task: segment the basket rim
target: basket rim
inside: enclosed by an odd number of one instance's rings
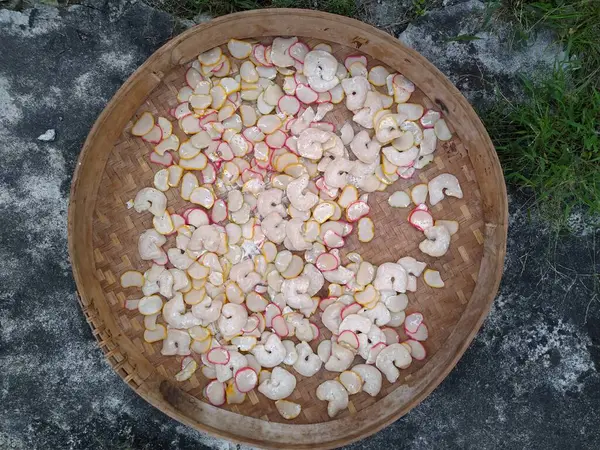
[[[84,263],[76,244],[76,231],[86,219],[81,216],[82,203],[91,201],[85,195],[79,199],[78,189],[83,183],[83,172],[86,160],[89,156],[106,123],[122,100],[130,94],[138,77],[147,73],[149,68],[168,58],[168,65],[172,68],[185,62],[178,47],[192,36],[220,28],[232,22],[253,18],[270,18],[274,16],[291,15],[305,19],[315,19],[326,20],[378,38],[398,46],[433,75],[440,87],[446,90],[457,104],[471,119],[476,132],[486,147],[498,193],[495,197],[496,204],[487,206],[482,198],[485,231],[482,262],[488,258],[492,263],[493,275],[482,296],[476,317],[472,318],[468,333],[454,350],[453,355],[430,381],[415,395],[407,405],[381,417],[371,425],[367,432],[360,430],[354,434],[350,431],[346,438],[316,443],[285,445],[289,448],[332,448],[351,443],[369,436],[395,421],[420,403],[444,380],[460,359],[478,332],[490,309],[500,284],[506,250],[508,222],[508,204],[505,182],[499,160],[488,134],[478,116],[460,92],[431,62],[390,35],[372,26],[355,19],[312,10],[283,8],[279,9],[265,9],[241,12],[223,16],[193,27],[167,42],[152,54],[127,80],[117,91],[98,117],[88,135],[78,158],[71,184],[68,212],[68,230],[69,256],[78,292],[81,299],[80,305],[84,311],[95,303],[94,295],[89,295],[80,265]],[[225,432],[188,417],[171,404],[172,409],[158,403],[158,398],[149,395],[149,384],[163,394],[168,393],[181,403],[188,401],[187,395],[168,381],[158,382],[150,377],[144,389],[128,384],[145,400],[178,421],[231,441],[274,448],[281,446],[280,442],[259,441],[251,437]],[[492,213],[491,208],[495,211],[495,220],[489,222],[485,216]],[[151,92],[155,87],[150,83],[141,88]],[[153,72],[158,85],[163,74]],[[91,329],[97,332],[98,326],[89,319]],[[363,43],[356,41],[354,46],[360,51]],[[306,427],[307,425],[288,424],[287,427]],[[479,278],[469,303],[481,282]],[[448,340],[457,332],[458,322]],[[95,332],[96,339],[100,340],[100,334]],[[94,266],[91,256],[88,261]],[[281,33],[265,35],[273,36]]]

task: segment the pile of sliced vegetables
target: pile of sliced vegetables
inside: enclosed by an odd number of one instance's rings
[[[427,357],[423,344],[429,334],[422,313],[404,314],[409,302],[406,293],[417,290],[417,278],[423,274],[426,284],[438,288],[444,286],[440,274],[410,256],[375,266],[356,253],[349,253],[345,265],[339,252],[355,228],[360,242],[372,241],[376,228],[369,215],[368,192],[383,191],[400,177],[408,178],[431,162],[438,142],[452,139],[441,113],[408,101],[416,87],[404,76],[377,65],[369,69],[364,55],[349,56],[341,64],[332,54],[329,44],[307,45],[294,37],[274,39],[270,45],[230,39],[225,49],[217,47],[198,56],[185,73],[186,85],[177,92],[177,105],[170,110],[185,141],[176,136],[170,119],[143,113],[130,132],[155,146],[149,161],[165,167],[154,175],[154,186],[141,189],[132,203],[134,210],[153,214],[153,226],[139,236],[138,249],[142,259],[153,263],[146,272],[128,271],[121,276],[122,287],[141,287],[143,298],[126,302],[126,307],[144,314],[144,339],[150,343],[162,341],[162,354],[184,356],[176,380],[186,381],[199,369],[209,381],[203,395],[214,405],[242,403],[253,388],[274,402],[283,417],[291,420],[300,414],[302,406],[286,400],[296,388],[296,375],[311,377],[323,369],[340,374],[336,379],[323,382],[315,395],[327,403],[331,418],[348,405],[348,396],[363,391],[375,397],[382,387],[382,373],[391,384],[399,378],[399,370]],[[459,230],[456,222],[433,219],[425,200],[434,206],[447,195],[463,197],[457,178],[443,173],[426,184],[418,184],[408,193],[398,191],[388,198],[392,207],[415,205],[407,220],[426,235],[419,249],[432,256],[443,256],[450,244],[450,236]],[[342,101],[355,116],[338,130],[326,117]],[[181,198],[193,205],[181,212],[168,211],[166,191],[178,188]],[[310,318],[317,315],[333,336],[325,340]],[[409,339],[401,343],[397,328],[402,326]],[[366,363],[353,365],[357,355]],[[314,352],[309,342],[319,343]]]

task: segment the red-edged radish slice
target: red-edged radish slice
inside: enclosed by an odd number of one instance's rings
[[[216,380],[213,380],[205,387],[203,392],[205,396],[213,406],[221,406],[225,403],[226,399],[226,395],[225,384],[220,382]]]
[[[289,332],[289,330],[286,322],[283,316],[281,315],[275,315],[277,316],[273,317],[271,322],[273,331],[280,337],[284,337],[288,336]]]
[[[320,331],[318,327],[313,323],[310,323],[311,328],[313,333],[313,339],[311,340],[318,340],[318,339],[320,336]]]
[[[178,105],[173,109],[172,114],[177,120],[182,119],[182,118],[192,114],[194,112],[190,110],[190,106],[188,102],[183,102]]]
[[[359,346],[359,340],[357,334],[350,330],[345,330],[338,336],[337,341],[340,344],[348,347],[354,350],[357,350]]]
[[[164,117],[159,117],[157,121],[157,125],[161,128],[162,134],[162,139],[164,140],[169,138],[172,134],[173,128],[172,124],[169,120]]]
[[[199,208],[193,208],[187,215],[186,222],[190,225],[197,227],[204,225],[208,225],[210,222],[208,215],[205,211]]]
[[[386,344],[389,345],[395,344],[400,342],[400,338],[397,332],[397,331],[392,328],[386,327],[381,328],[381,330],[384,334],[386,338]]]
[[[420,122],[424,129],[425,128],[434,128],[436,122],[441,119],[441,113],[437,111],[433,110],[427,110],[420,119]]]
[[[154,128],[155,124],[154,118],[150,112],[144,112],[132,127],[131,132],[134,136],[143,136],[147,134]]]
[[[257,385],[258,381],[258,376],[254,369],[250,367],[241,367],[236,373],[234,377],[236,387],[240,392],[245,393],[250,392]]]
[[[368,217],[362,217],[358,222],[358,238],[360,242],[370,242],[374,238],[375,234],[375,229],[373,221]]]
[[[160,257],[153,260],[154,263],[158,265],[164,266],[165,265],[169,262],[167,254],[164,252],[163,252]]]
[[[351,65],[356,62],[360,62],[361,63],[366,67],[368,62],[366,56],[362,55],[349,55],[344,61],[344,65],[347,70],[349,70]]]
[[[291,45],[288,52],[291,57],[295,60],[301,63],[304,63],[305,55],[310,51],[309,46],[304,43],[299,41]]]
[[[264,313],[265,323],[266,327],[272,327],[272,319],[276,316],[281,315],[281,310],[276,304],[272,303],[270,303],[266,308]]]
[[[193,115],[189,115],[181,119],[180,124],[182,131],[187,134],[194,134],[199,133],[202,129],[199,119]]]
[[[329,248],[339,248],[343,247],[345,242],[342,236],[341,236],[332,230],[327,230],[323,236],[323,243]]]
[[[413,167],[399,167],[397,173],[401,178],[405,179],[409,179],[413,176],[415,172],[415,168]]]
[[[320,300],[319,304],[319,308],[321,311],[325,311],[326,308],[335,302],[336,302],[337,298],[338,297],[329,296],[331,297],[326,297]]]
[[[411,338],[418,341],[423,341],[427,340],[428,336],[428,330],[427,326],[423,323],[421,323],[417,329],[416,332],[412,333],[405,330],[407,335]]]
[[[259,324],[259,318],[255,315],[251,315],[253,316],[248,317],[247,321],[243,328],[242,327],[242,332],[246,334],[251,333],[258,328]]]
[[[210,350],[207,355],[207,358],[210,363],[220,365],[224,365],[228,363],[230,359],[230,354],[228,350],[222,347],[217,347]]]
[[[297,136],[291,136],[286,139],[284,146],[288,149],[293,153],[298,156],[297,144],[298,138]]]
[[[346,219],[351,223],[355,222],[363,217],[367,216],[370,211],[369,205],[365,202],[357,201],[352,203],[347,207],[346,212]]]
[[[192,89],[195,89],[200,82],[204,81],[204,78],[199,71],[192,67],[191,67],[186,71],[185,78],[186,82],[188,86]]]
[[[254,57],[261,65],[266,66],[268,65],[267,62],[265,58],[265,46],[261,44],[257,44],[253,47],[253,51],[252,54]]]
[[[164,155],[165,152],[170,151],[178,151],[180,144],[179,138],[175,135],[171,134],[168,138],[162,140],[159,144],[155,146],[154,151],[160,155]]]
[[[411,211],[408,217],[408,222],[414,227],[420,231],[424,231],[424,230],[433,226],[434,222],[432,215],[427,211],[420,209],[417,207]]]
[[[142,136],[142,139],[147,142],[154,144],[159,144],[162,139],[162,132],[161,128],[157,125],[154,125],[152,129],[149,132]]]
[[[421,342],[416,340],[410,339],[404,342],[409,345],[412,358],[420,361],[425,359],[427,355],[426,350]]]
[[[376,361],[378,355],[381,351],[382,350],[388,346],[384,342],[380,342],[376,344],[369,350],[367,361],[366,359],[366,364],[374,364]]]
[[[404,328],[407,333],[415,333],[423,321],[423,314],[416,312],[418,313],[413,313],[407,316],[404,323]]]
[[[271,57],[272,46],[271,45],[264,47],[264,59],[266,63],[265,66],[270,67],[274,66],[273,65],[273,63]]]
[[[205,184],[211,184],[215,183],[217,174],[214,166],[213,163],[209,162],[205,168],[201,170],[202,178],[202,182]]]
[[[306,104],[310,104],[316,102],[318,98],[318,93],[312,89],[306,84],[297,84],[295,96],[303,103]]]
[[[277,130],[271,134],[267,135],[265,139],[265,143],[271,148],[276,149],[282,148],[286,142],[287,136],[282,130]]]
[[[447,141],[451,139],[452,135],[444,119],[441,119],[436,122],[435,121],[434,130],[436,135],[439,140],[443,141]]]
[[[213,223],[217,223],[222,221],[226,219],[228,214],[227,206],[224,200],[220,199],[217,199],[214,204],[211,211],[211,219]]]
[[[230,146],[227,142],[221,142],[218,146],[216,151],[220,158],[224,161],[231,161],[233,160],[235,156]]]
[[[173,157],[171,153],[169,152],[165,152],[164,155],[160,155],[156,152],[152,152],[149,158],[152,163],[158,164],[167,167],[171,166],[173,163]]]
[[[355,302],[345,306],[341,311],[340,314],[342,320],[346,318],[348,315],[352,314],[356,314],[362,309],[362,305],[358,303]]]
[[[283,95],[279,100],[278,105],[280,110],[284,113],[288,115],[294,115],[298,114],[301,105],[299,100],[295,97],[291,95]],[[294,91],[295,93],[295,88]]]
[[[321,271],[329,271],[337,269],[339,266],[339,260],[335,256],[330,253],[323,253],[317,257],[316,263],[316,267]]]

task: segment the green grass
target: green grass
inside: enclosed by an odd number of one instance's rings
[[[499,6],[498,12],[515,20],[524,36],[530,35],[543,27],[552,29],[567,51],[567,59],[546,79],[534,82],[524,79],[525,100],[517,104],[502,98],[494,109],[483,114],[484,121],[495,144],[508,181],[534,195],[539,211],[559,229],[564,228],[571,210],[582,207],[590,213],[600,213],[600,67],[600,0],[589,0],[570,2],[559,0],[536,1],[516,0],[504,0]]]

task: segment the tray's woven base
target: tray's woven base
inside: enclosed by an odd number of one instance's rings
[[[413,256],[441,273],[446,285],[443,289],[431,289],[419,278],[417,293],[408,293],[410,301],[407,313],[420,310],[425,316],[430,336],[425,345],[430,357],[435,353],[452,332],[473,292],[483,251],[483,223],[479,189],[472,164],[459,139],[455,136],[452,141],[438,144],[435,161],[424,170],[419,171],[409,180],[400,179],[385,191],[369,194],[370,216],[376,225],[376,238],[368,244],[359,243],[354,232],[342,253],[357,251],[367,260],[375,264],[396,260],[403,256]],[[153,226],[150,214],[138,214],[124,206],[143,187],[152,185],[154,173],[162,167],[149,163],[148,156],[152,146],[124,131],[112,150],[101,181],[95,211],[93,231],[94,255],[97,276],[120,326],[137,348],[165,378],[171,379],[180,368],[181,357],[165,357],[160,354],[161,343],[149,344],[143,341],[143,322],[141,314],[123,309],[125,300],[142,296],[138,289],[123,289],[119,282],[120,275],[127,270],[145,271],[151,264],[140,259],[137,252],[137,241],[141,232]],[[460,230],[452,239],[451,248],[445,256],[437,260],[419,252],[418,245],[425,236],[407,223],[408,209],[393,209],[387,203],[388,195],[397,190],[404,190],[417,183],[425,182],[443,171],[458,177],[464,193],[464,199],[448,198],[431,209],[434,218],[459,221]],[[305,378],[294,372],[298,380],[297,388],[289,399],[302,404],[302,414],[292,423],[315,423],[329,421],[326,403],[315,398],[316,387],[326,379],[334,379],[336,375],[323,369],[315,377]],[[138,115],[145,111],[168,117],[168,109],[176,105],[177,90],[184,85],[185,68],[181,67],[169,73],[138,110]],[[413,363],[408,370],[402,371],[399,381],[391,386],[386,380],[378,397],[373,398],[364,393],[352,396],[348,409],[337,417],[344,417],[371,405],[394,390],[420,376],[421,371],[428,371],[427,360]],[[278,413],[273,402],[252,391],[244,404],[224,407],[241,414],[270,421],[286,422]],[[121,362],[113,349],[105,347],[113,364],[123,377],[135,387],[141,383],[143,377],[131,365]],[[182,389],[201,399],[206,380],[198,370],[190,380],[181,384]],[[167,191],[170,212],[180,212],[193,205],[181,199],[178,188]],[[350,114],[342,104],[325,118],[341,126]],[[331,43],[339,60],[357,51]],[[431,107],[431,102],[418,90],[411,98],[411,102],[419,102]],[[325,339],[332,335],[315,315],[312,319],[319,327]],[[369,58],[369,67],[378,64]],[[179,138],[185,137],[178,129]]]

